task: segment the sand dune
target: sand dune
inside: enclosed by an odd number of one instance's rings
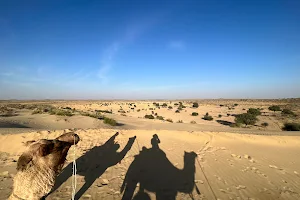
[[[176,177],[168,186],[168,191],[176,192],[177,199],[190,199],[190,195],[195,199],[215,199],[201,170],[201,165],[217,198],[222,199],[300,199],[300,162],[298,158],[300,151],[300,136],[264,136],[256,135],[208,132],[166,131],[142,130],[122,130],[116,140],[120,145],[119,152],[126,145],[129,137],[137,136],[136,140],[122,161],[114,165],[103,166],[109,157],[101,154],[101,146],[117,131],[112,129],[86,129],[76,131],[83,140],[76,146],[76,155],[78,159],[79,172],[77,177],[78,181],[77,192],[88,180],[89,173],[99,173],[88,189],[83,193],[82,197],[92,199],[121,199],[123,194],[119,192],[123,182],[134,160],[136,155],[145,155],[141,153],[143,147],[148,148],[151,156],[143,158],[145,166],[149,166],[148,171],[153,176],[150,180],[144,173],[145,178],[140,183],[146,186],[145,190],[151,199],[155,199],[155,195],[162,195],[157,192],[147,192],[147,188],[154,184],[159,184],[169,179],[164,175],[163,170],[178,168],[171,176]],[[24,149],[22,142],[39,138],[55,138],[65,131],[41,131],[35,132],[0,136],[1,144],[1,172],[8,170],[9,174],[7,178],[1,177],[1,199],[5,199],[11,190],[12,176],[15,172],[16,160]],[[60,187],[53,192],[47,199],[70,199],[71,191],[71,180],[68,176]],[[195,161],[195,176],[193,179],[193,170],[185,166],[184,157],[185,152],[195,152],[198,156]],[[151,144],[152,134],[157,134],[161,142],[159,146],[161,153],[153,153]],[[178,185],[189,184],[194,181],[196,185],[189,194],[178,191]],[[180,170],[185,168],[190,177],[180,176]],[[100,172],[90,170],[91,163],[99,167]],[[73,160],[71,148],[68,158],[68,163]],[[136,194],[140,188],[138,183],[134,189]],[[90,153],[96,147],[96,152]],[[169,162],[173,165],[167,164],[160,164]],[[85,157],[90,158],[85,161]]]

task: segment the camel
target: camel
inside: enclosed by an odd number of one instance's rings
[[[53,140],[49,140],[43,139],[36,141],[30,141],[26,142],[27,149],[19,158],[17,164],[17,172],[14,178],[13,189],[12,193],[9,198],[11,200],[18,200],[22,199],[31,200],[37,200],[41,199],[50,192],[55,183],[56,176],[60,173],[65,162],[68,151],[71,146],[78,143],[80,139],[78,135],[72,132],[64,134]]]

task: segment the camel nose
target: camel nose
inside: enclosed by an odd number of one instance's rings
[[[80,141],[80,137],[76,134],[73,135],[75,143],[76,144]]]

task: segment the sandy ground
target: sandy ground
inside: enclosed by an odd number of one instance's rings
[[[156,186],[164,187],[176,194],[177,199],[191,199],[191,195],[195,199],[214,199],[213,192],[218,199],[300,199],[300,162],[299,158],[300,152],[300,136],[269,136],[208,132],[166,131],[142,130],[122,130],[116,140],[120,145],[119,151],[126,145],[129,137],[137,136],[135,142],[124,158],[117,164],[112,166],[106,162],[114,156],[116,152],[105,153],[101,146],[117,131],[110,129],[86,129],[76,131],[82,139],[76,147],[76,153],[78,169],[77,182],[77,189],[81,194],[82,199],[121,199],[124,194],[120,191],[124,182],[137,193],[142,185],[151,199],[155,199],[155,195],[161,195]],[[68,130],[62,131],[44,131],[0,136],[1,144],[1,164],[0,199],[5,199],[11,191],[13,174],[15,174],[16,160],[24,149],[22,142],[39,138],[54,138]],[[71,167],[67,162],[65,170],[57,180],[62,184],[46,199],[71,199]],[[160,140],[158,147],[151,145],[152,134],[157,134]],[[196,183],[191,191],[183,191],[184,186]],[[138,176],[137,184],[132,185],[128,184],[132,178]],[[73,160],[73,148],[69,150],[68,162]],[[186,152],[196,152],[197,158],[190,157]],[[200,166],[201,165],[209,183],[205,178]],[[149,148],[146,152],[142,151],[143,147]],[[145,194],[141,192],[137,198]]]
[[[52,139],[68,131],[74,131],[82,138],[76,147],[77,177],[77,197],[83,199],[152,199],[189,199],[227,199],[300,199],[300,132],[282,132],[281,128],[284,122],[291,121],[300,122],[300,106],[299,99],[294,101],[285,100],[279,101],[223,100],[201,101],[198,108],[192,108],[192,101],[184,101],[185,108],[179,113],[175,113],[178,106],[174,105],[178,101],[157,101],[160,105],[166,103],[173,108],[153,106],[153,101],[84,101],[24,102],[28,104],[35,103],[50,104],[60,108],[67,106],[78,111],[110,110],[114,113],[105,115],[118,121],[120,125],[114,127],[104,124],[102,120],[76,114],[71,117],[42,114],[31,115],[32,110],[23,109],[14,111],[14,115],[7,117],[0,116],[0,199],[6,199],[12,190],[12,183],[13,177],[16,172],[16,163],[25,148],[22,142],[44,138]],[[64,171],[58,176],[56,189],[45,199],[71,199],[71,178],[74,147],[69,152]],[[245,113],[248,108],[261,108],[263,113],[256,125],[245,128],[233,128],[228,125],[234,122],[234,114]],[[299,116],[292,118],[283,116],[278,112],[273,112],[268,110],[269,105],[279,105],[284,108],[292,109]],[[138,136],[130,149],[125,149],[126,157],[119,161],[119,154],[132,136]],[[118,150],[113,146],[104,145],[107,140],[117,132],[121,133],[116,139],[121,146]],[[145,114],[156,114],[167,119],[172,119],[173,123],[156,119],[144,119]],[[207,112],[213,117],[214,121],[206,121],[201,118]],[[264,128],[260,125],[265,121],[270,125]],[[158,135],[160,143],[153,139],[154,134]],[[191,116],[191,112],[198,112],[200,116]],[[8,102],[0,102],[1,106]],[[197,124],[190,124],[193,120]],[[182,123],[176,122],[182,119]]]

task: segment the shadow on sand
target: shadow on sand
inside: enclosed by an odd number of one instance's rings
[[[106,169],[120,162],[131,148],[134,142],[136,137],[129,138],[128,142],[122,151],[118,152],[117,151],[121,146],[114,141],[119,132],[114,135],[103,145],[94,147],[76,160],[77,166],[77,174],[85,177],[85,183],[75,195],[75,199],[80,199],[80,198],[94,182],[98,178],[104,173]],[[62,172],[57,178],[56,183],[51,193],[60,187],[66,180],[72,176],[72,163],[64,168]]]
[[[233,123],[228,121],[222,120],[216,120],[218,123],[223,125],[228,126],[232,125]]]
[[[141,152],[135,158],[128,170],[121,188],[121,192],[124,192],[122,199],[125,200],[150,200],[150,196],[144,191],[146,190],[155,193],[157,200],[175,200],[178,192],[189,194],[192,200],[193,198],[192,192],[195,186],[195,160],[197,156],[195,152],[185,152],[184,157],[184,169],[177,169],[167,158],[165,152],[160,149],[159,146],[160,141],[156,133],[151,140],[152,148],[143,147]],[[138,193],[133,197],[136,188],[138,183],[140,184]],[[200,195],[200,192],[196,186],[196,190]]]

